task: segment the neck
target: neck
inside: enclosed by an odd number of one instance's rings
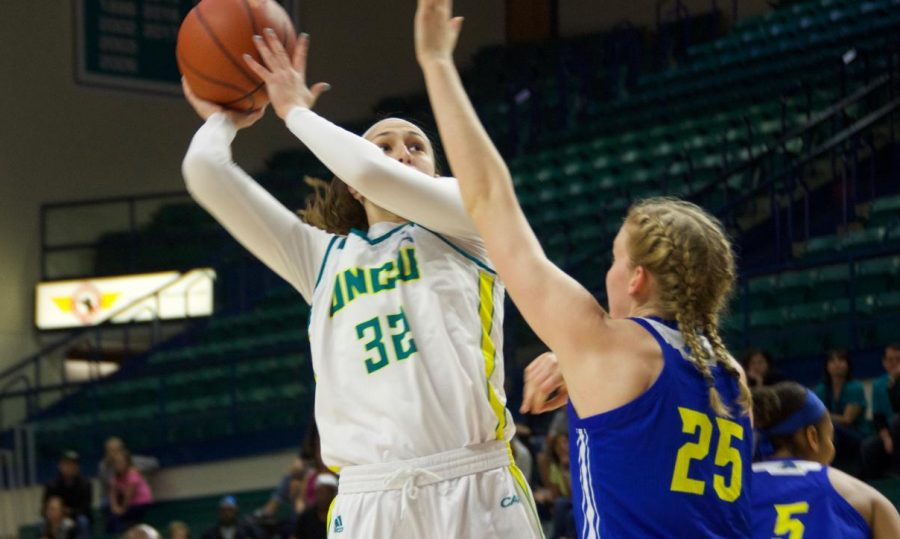
[[[370,226],[373,224],[381,222],[404,223],[408,221],[366,200],[364,206],[368,222]]]
[[[666,319],[666,315],[661,312],[656,306],[648,304],[644,304],[642,305],[637,305],[632,308],[629,316],[634,317],[657,317]]]
[[[834,388],[838,388],[843,386],[844,385],[846,381],[846,377],[844,376],[832,376],[832,385]]]
[[[768,458],[775,459],[794,459],[811,461],[815,461],[815,459],[807,455],[798,455],[786,448],[781,448],[774,453]]]

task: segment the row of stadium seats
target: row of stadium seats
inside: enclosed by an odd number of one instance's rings
[[[878,27],[839,32],[834,38],[816,37],[836,30],[827,25],[797,23],[797,35],[809,37],[790,54],[773,48],[781,39],[760,40],[767,47],[753,57],[753,62],[723,61],[710,68],[698,69],[710,50],[729,51],[733,40],[743,43],[753,36],[778,34],[780,26],[810,12],[841,10],[856,13],[856,2],[822,2],[815,0],[777,11],[779,15],[742,28],[737,37],[730,36],[691,50],[687,66],[643,78],[639,92],[627,99],[600,106],[582,129],[570,130],[565,143],[555,142],[510,163],[526,213],[541,230],[601,210],[616,221],[632,199],[662,193],[685,196],[714,181],[722,169],[761,153],[778,135],[804,123],[809,112],[823,109],[837,98],[835,68],[850,45],[875,50],[889,42],[900,27],[899,9],[890,2],[878,4],[893,15],[859,17]],[[181,204],[161,209],[147,228],[141,231],[132,258],[122,256],[135,239],[126,234],[110,235],[101,242],[97,255],[96,274],[203,265],[218,261],[223,246],[234,247],[211,218],[195,205]],[[611,226],[578,231],[578,241],[549,240],[557,231],[544,234],[552,257],[563,262],[567,254],[579,257],[589,241],[608,238]],[[773,85],[790,71],[792,81],[805,80],[811,84],[824,77],[830,77],[826,84],[817,85],[809,100],[802,95],[781,99],[782,88]],[[487,128],[507,125],[510,105],[506,100],[480,106]],[[294,188],[289,202],[299,206],[301,189]],[[491,72],[476,65],[474,72],[488,78]],[[304,170],[287,170],[288,175],[299,180]],[[736,47],[735,54],[748,54],[752,47]],[[188,228],[196,242],[184,242]],[[293,166],[311,166],[310,160],[301,160]],[[474,80],[472,86],[479,87],[486,81]],[[568,247],[553,248],[555,243],[566,243]],[[700,93],[704,99],[689,98]]]
[[[50,416],[35,422],[35,439],[39,455],[52,459],[62,447],[73,448],[87,455],[96,454],[99,439],[112,434],[126,437],[135,449],[145,449],[167,444],[181,444],[278,428],[299,428],[307,423],[312,404],[311,372],[305,353],[294,352],[270,357],[248,354],[235,354],[226,364],[220,359],[204,364],[193,363],[204,358],[183,358],[177,363],[158,365],[151,362],[148,366],[167,369],[161,373],[102,381],[68,399],[63,414]],[[301,329],[294,329],[295,334],[303,333]]]
[[[813,0],[741,26],[738,34],[692,50],[686,67],[643,78],[638,92],[627,99],[590,108],[590,121],[566,134],[546,132],[547,145],[509,162],[523,207],[551,258],[560,263],[591,260],[586,286],[601,290],[608,247],[632,199],[657,194],[688,195],[717,180],[723,170],[767,150],[780,135],[808,121],[810,113],[824,109],[841,94],[833,68],[850,46],[875,50],[888,44],[900,26],[900,6],[893,2],[866,2],[888,7],[887,15],[860,17],[856,2]],[[56,455],[62,446],[93,453],[105,433],[125,435],[135,451],[165,443],[181,443],[303,425],[311,408],[312,376],[306,356],[308,308],[293,290],[282,286],[247,312],[219,314],[182,344],[151,352],[142,370],[123,373],[67,400],[65,415],[51,415],[37,422],[37,442],[43,456]],[[876,342],[884,330],[876,315],[900,312],[897,293],[879,293],[896,286],[900,256],[887,256],[836,266],[832,264],[750,280],[745,309],[739,296],[727,329],[732,333],[754,331],[782,357],[818,353],[824,345]],[[132,238],[114,234],[104,238],[98,253],[97,274],[193,267],[221,260],[223,246],[238,254],[237,244],[194,203],[163,207],[141,233],[134,259],[121,261]],[[881,199],[868,205],[862,232],[810,239],[798,253],[809,262],[896,239],[898,199]],[[304,190],[297,188],[301,177],[316,167],[310,159],[280,156],[260,178],[280,187],[274,190],[286,204],[298,206]],[[490,130],[507,124],[515,104],[499,101],[478,107]],[[772,82],[788,73],[815,88],[810,94],[787,96]],[[811,338],[790,340],[778,332],[789,321]],[[851,271],[856,275],[853,306],[836,291],[843,290]],[[823,25],[820,21],[835,9],[854,24]],[[873,318],[854,329],[858,335],[842,330],[849,315]],[[723,191],[741,192],[748,187],[739,181],[722,186]],[[791,40],[751,37],[786,33],[790,27]],[[553,85],[549,81],[541,98],[552,102]],[[859,74],[865,65],[850,63],[850,75]],[[851,75],[848,91],[861,83]],[[185,237],[197,238],[185,247]]]

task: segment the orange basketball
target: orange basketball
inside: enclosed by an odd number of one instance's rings
[[[288,54],[292,54],[296,41],[296,34],[290,18],[282,7],[274,0],[201,0],[187,15],[181,25],[177,40],[176,55],[179,68],[194,93],[203,99],[217,103],[234,110],[247,111],[257,110],[267,103],[268,99],[263,82],[245,63],[242,55],[250,53],[258,62],[263,63],[253,43],[253,35],[262,35],[265,28],[273,28]]]

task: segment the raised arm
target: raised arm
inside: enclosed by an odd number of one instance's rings
[[[234,120],[247,121],[219,110],[216,106],[198,99],[185,87],[186,96],[201,116],[209,116],[206,122],[195,135],[182,164],[182,169],[187,188],[193,198],[212,215],[246,248],[276,273],[296,288],[309,304],[311,299],[319,267],[333,235],[306,224],[268,193],[232,161],[230,146],[238,127]]]
[[[305,71],[309,42],[308,36],[302,34],[291,59],[275,35],[267,30],[256,43],[265,66],[245,56],[246,63],[265,81],[271,102],[278,116],[285,120],[288,127],[335,175],[379,206],[395,214],[444,234],[463,239],[477,239],[478,234],[462,203],[457,182],[452,178],[433,178],[385,156],[376,145],[331,123],[308,109]]]
[[[479,237],[474,224],[464,208],[457,179],[447,177],[434,178],[384,155],[383,151],[371,142],[339,127],[306,108],[296,107],[289,112],[286,122],[287,126],[333,173],[377,205],[395,214],[444,234],[458,238],[475,239]]]
[[[464,204],[483,238],[488,252],[517,307],[537,334],[558,355],[564,369],[567,360],[586,338],[594,338],[606,328],[607,314],[587,290],[548,260],[517,201],[508,169],[480,123],[466,94],[451,56],[462,24],[462,18],[451,19],[452,4],[451,0],[419,0],[416,22],[416,49],[447,156],[460,185]]]

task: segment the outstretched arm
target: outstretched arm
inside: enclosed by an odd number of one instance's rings
[[[447,156],[459,183],[465,207],[483,238],[489,254],[517,307],[541,339],[559,356],[564,368],[566,360],[586,337],[595,338],[606,326],[607,314],[587,290],[549,261],[529,225],[516,199],[509,171],[478,119],[451,58],[462,23],[462,18],[451,18],[452,4],[451,0],[419,0],[416,18],[416,49]]]
[[[262,111],[249,117],[223,111],[217,105],[198,99],[185,83],[184,88],[187,99],[206,123],[195,134],[182,165],[183,175],[190,195],[214,217],[246,248],[276,273],[295,287],[310,304],[318,270],[332,235],[304,223],[292,212],[286,208],[232,161],[230,145],[238,129],[251,124],[262,115]]]
[[[379,206],[395,214],[444,234],[463,239],[476,239],[478,235],[474,225],[463,207],[457,181],[452,178],[434,178],[385,156],[376,145],[335,125],[309,110],[306,92],[306,60],[309,43],[309,37],[302,34],[291,59],[278,39],[271,32],[265,31],[265,38],[256,40],[257,47],[264,61],[264,66],[247,57],[246,63],[265,81],[270,99],[277,114],[284,119],[289,129],[339,178]],[[320,83],[311,89],[320,93],[329,87]]]

